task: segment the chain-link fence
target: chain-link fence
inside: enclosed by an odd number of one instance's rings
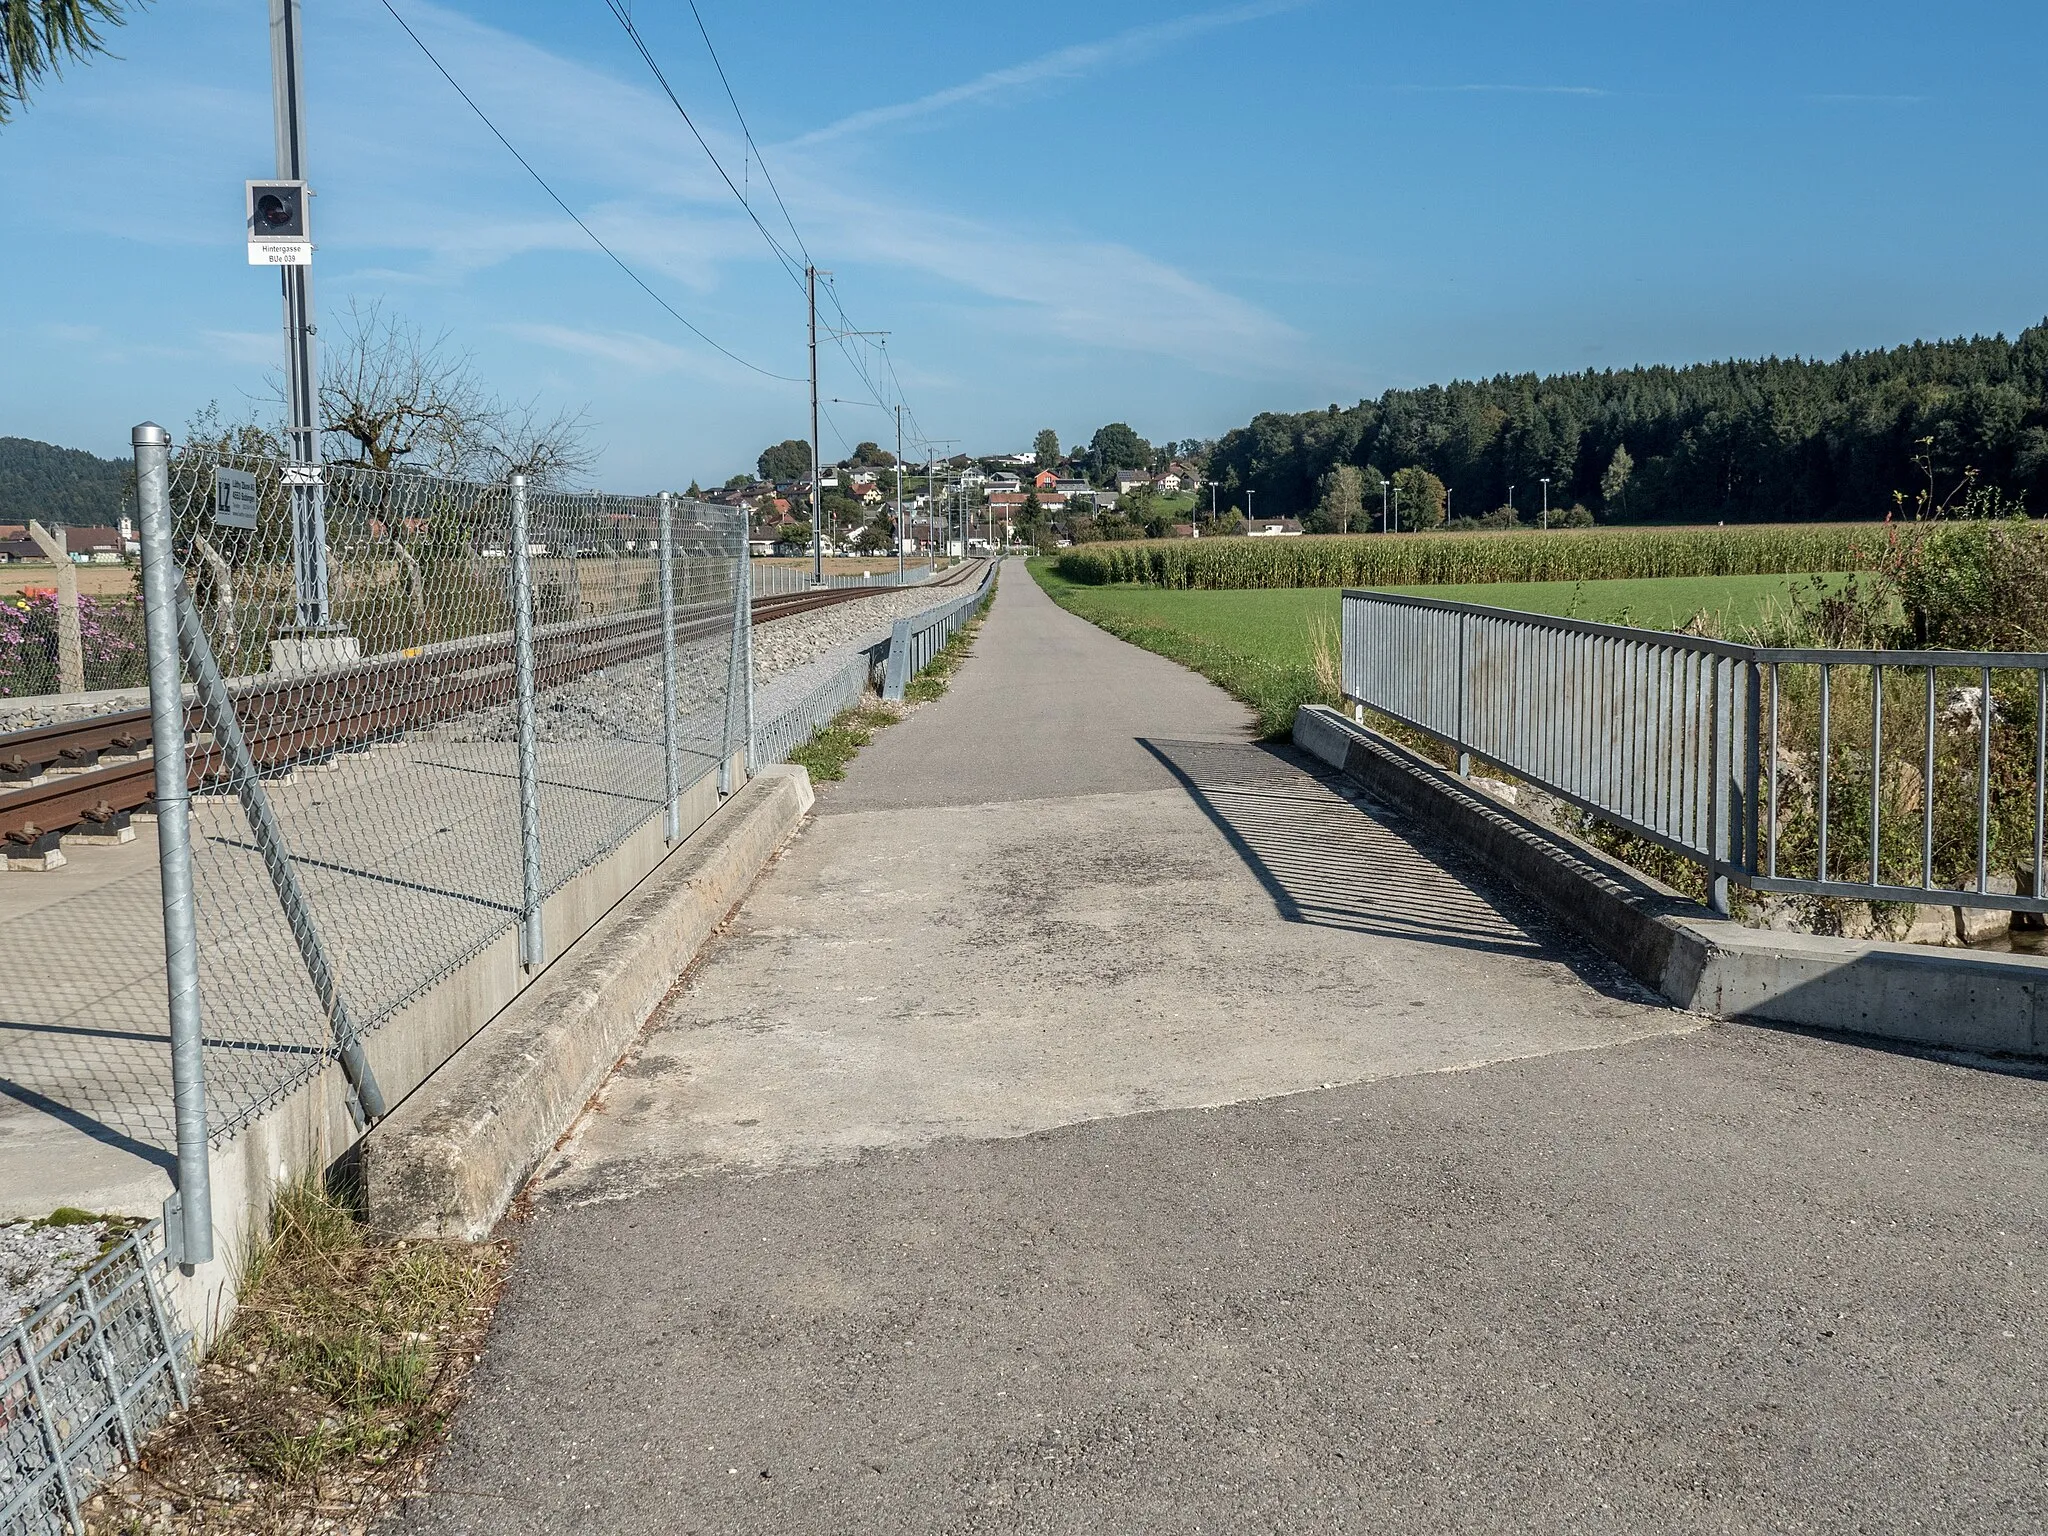
[[[205,1134],[218,1142],[338,1057],[359,1119],[375,1118],[385,1103],[362,1044],[406,1006],[515,929],[522,963],[535,968],[579,935],[543,931],[548,899],[651,825],[677,841],[683,797],[711,778],[724,790],[746,741],[747,553],[741,514],[680,499],[571,494],[334,465],[319,468],[171,449],[138,429],[137,454],[165,905],[189,914],[189,940],[168,931],[181,1179],[188,1201],[199,1117],[186,1089],[203,1081]]]

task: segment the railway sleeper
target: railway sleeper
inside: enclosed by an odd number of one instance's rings
[[[61,848],[63,829],[57,828],[46,829],[30,823],[9,830],[0,840],[0,867],[12,872],[45,872],[59,868],[67,862]]]

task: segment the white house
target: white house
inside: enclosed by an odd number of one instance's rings
[[[1119,470],[1116,475],[1115,488],[1120,495],[1138,486],[1151,483],[1151,477],[1147,472],[1136,470]]]
[[[1291,518],[1276,519],[1257,519],[1252,521],[1246,529],[1246,537],[1278,537],[1301,536],[1304,530],[1298,520]]]

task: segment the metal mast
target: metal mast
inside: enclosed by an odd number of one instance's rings
[[[806,267],[810,398],[811,502],[813,529],[813,581],[815,586],[823,586],[822,559],[822,514],[816,292],[817,269],[811,265]]]
[[[297,623],[302,630],[319,631],[332,627],[325,546],[324,501],[319,479],[318,381],[315,348],[316,328],[309,266],[281,266],[286,357],[287,433],[293,470],[286,473],[292,496]],[[302,26],[300,0],[269,0],[277,174],[282,180],[304,180],[305,154]]]

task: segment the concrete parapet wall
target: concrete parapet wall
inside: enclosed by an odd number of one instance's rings
[[[1679,1007],[1703,1013],[1857,1033],[1935,1047],[2031,1057],[2048,1057],[2048,960],[2031,956],[1981,953],[1752,930],[1726,919],[1553,828],[1542,826],[1476,793],[1451,773],[1329,709],[1315,705],[1297,713],[1294,743],[1433,831],[1471,852]]]
[[[576,1117],[711,933],[799,824],[813,802],[807,774],[798,767],[766,768],[657,872],[549,968],[369,1134],[364,1143],[363,1166],[371,1226],[383,1236],[479,1238],[490,1231],[524,1181]]]

